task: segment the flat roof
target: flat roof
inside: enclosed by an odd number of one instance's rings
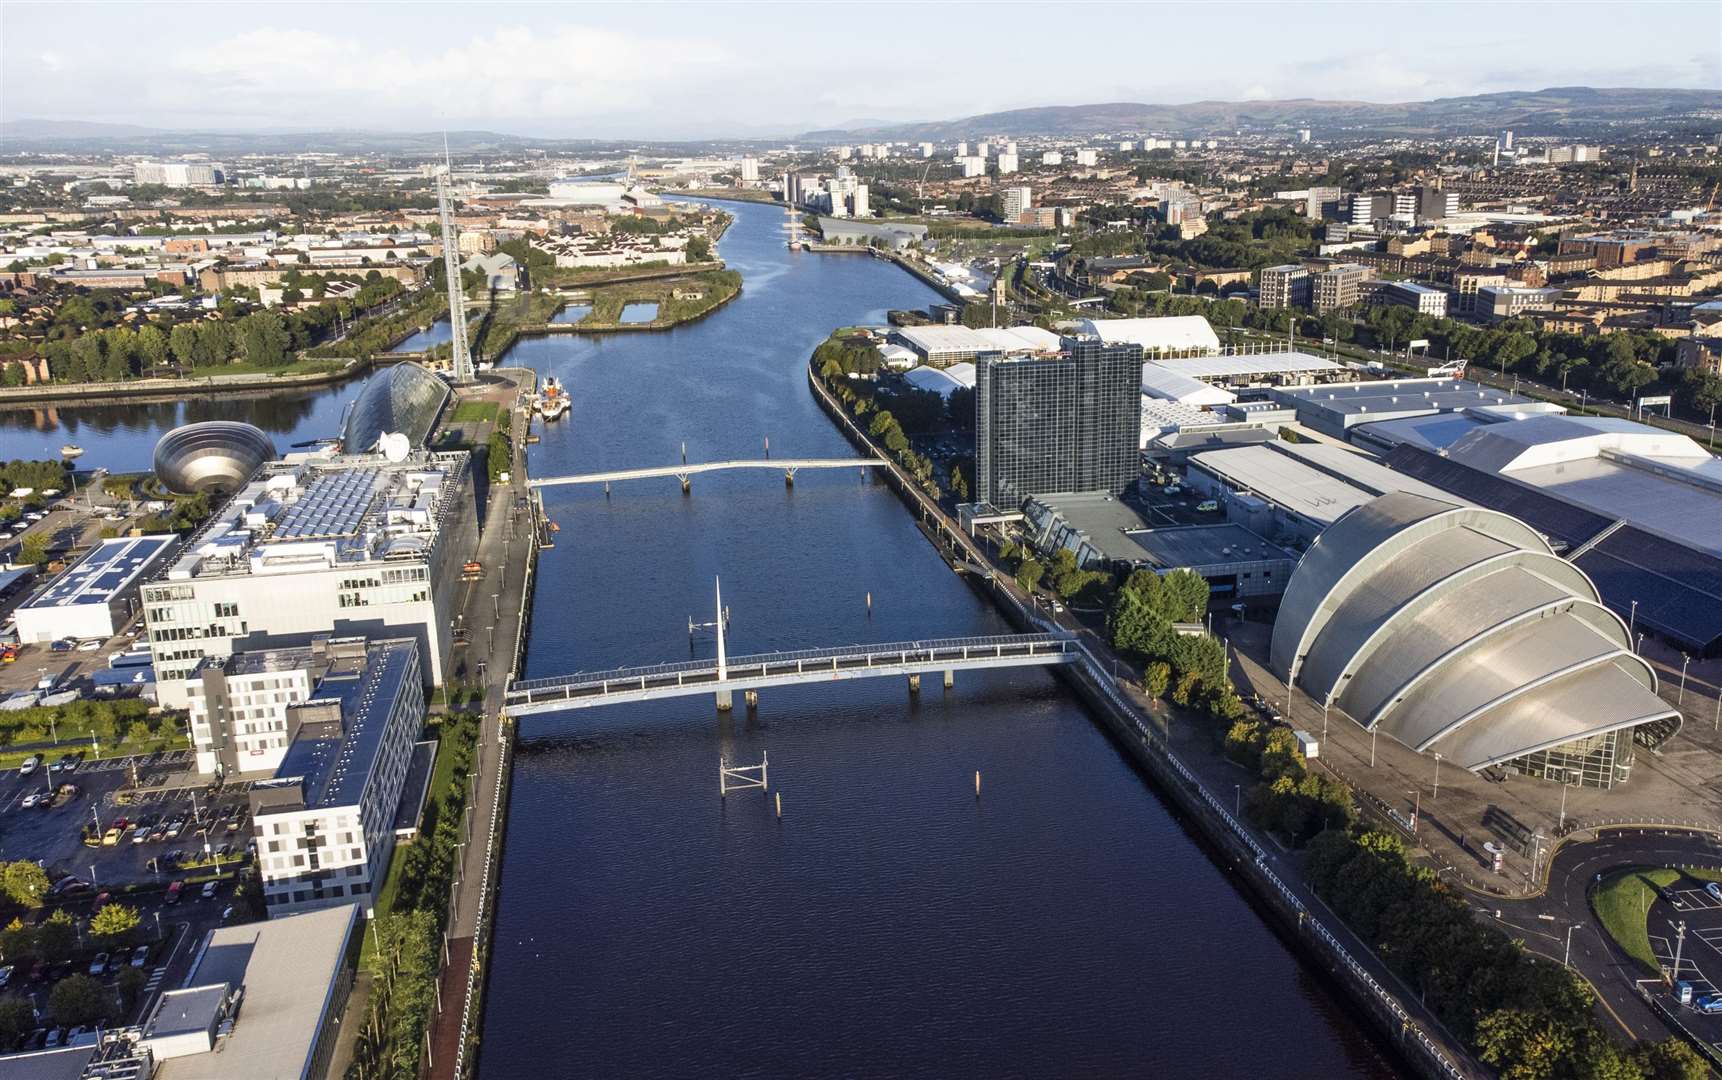
[[[215,929],[208,934],[200,957],[185,982],[192,986],[228,984],[245,989],[243,1008],[219,1051],[170,1059],[161,1064],[154,1080],[276,1080],[280,1078],[307,1078],[339,975],[346,963],[349,941],[359,922],[359,906],[349,904],[253,923]]]
[[[407,677],[416,648],[415,639],[396,639],[372,643],[363,656],[332,656],[330,666],[313,688],[306,702],[338,701],[343,723],[340,736],[316,737],[304,729],[287,750],[273,777],[279,781],[297,778],[301,783],[306,808],[355,805],[361,800],[380,751],[393,706],[407,684]]]
[[[1319,386],[1275,388],[1273,397],[1291,404],[1313,406],[1346,417],[1379,414],[1386,418],[1414,412],[1451,412],[1474,407],[1533,405],[1532,399],[1462,379],[1444,378],[1404,378],[1328,384]]]
[[[1236,523],[1175,526],[1129,532],[1128,538],[1141,548],[1159,565],[1164,568],[1195,567],[1237,562],[1281,559],[1296,562],[1299,556],[1270,542],[1253,531]]]
[[[1196,379],[1230,378],[1337,371],[1344,370],[1342,365],[1334,361],[1300,352],[1287,351],[1225,356],[1221,355],[1159,358],[1155,362],[1168,369]]]
[[[88,1064],[94,1059],[98,1049],[96,1045],[84,1045],[0,1056],[0,1078],[7,1080],[79,1080]]]
[[[164,993],[159,999],[144,1027],[145,1038],[163,1038],[191,1034],[207,1034],[211,1032],[225,1007],[230,988],[227,983],[210,983]]]
[[[1191,461],[1224,479],[1228,484],[1248,490],[1310,520],[1330,524],[1354,508],[1390,491],[1405,491],[1450,503],[1454,498],[1442,490],[1392,470],[1357,453],[1338,447],[1320,443],[1298,444],[1276,441],[1268,443],[1203,452],[1192,456]]]
[[[35,609],[83,605],[106,604],[134,583],[175,540],[173,536],[156,535],[104,540],[81,558],[37,596],[23,606],[27,609]]]

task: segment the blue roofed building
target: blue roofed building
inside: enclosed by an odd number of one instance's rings
[[[273,777],[254,785],[249,794],[266,905],[273,916],[356,902],[368,909],[387,869],[395,841],[394,819],[425,712],[417,643],[411,637],[390,640],[332,639],[323,644],[325,669],[307,698],[287,709],[287,748]]]
[[[140,583],[159,566],[178,540],[170,534],[103,540],[17,610],[16,623],[21,643],[48,642],[63,638],[105,639],[114,635],[129,620],[136,609]]]

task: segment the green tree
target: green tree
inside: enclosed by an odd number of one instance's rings
[[[141,368],[146,373],[162,367],[168,362],[170,347],[168,336],[154,325],[144,326],[137,334],[137,349]]]
[[[236,343],[241,356],[249,365],[276,366],[287,361],[290,341],[279,315],[269,311],[261,311],[246,316],[236,324]]]
[[[1033,557],[1024,560],[1017,570],[1016,575],[1016,580],[1020,587],[1029,593],[1036,590],[1045,574],[1045,566]]]
[[[27,907],[39,907],[50,884],[45,871],[33,861],[18,860],[6,863],[0,871],[0,889],[14,902]]]
[[[35,531],[27,535],[20,544],[18,562],[22,564],[41,565],[47,561],[48,537],[40,531]]]
[[[76,925],[69,913],[62,909],[57,909],[39,925],[36,932],[37,950],[43,958],[56,963],[70,956],[77,943],[77,932]]]
[[[140,922],[136,909],[117,903],[109,903],[92,917],[89,927],[91,933],[109,946],[121,944],[127,941]]]
[[[1163,661],[1156,661],[1147,665],[1144,672],[1143,683],[1143,689],[1149,696],[1157,698],[1163,696],[1167,691],[1171,678],[1171,670],[1170,665]]]
[[[100,982],[88,975],[74,974],[57,983],[49,995],[48,1012],[56,1023],[69,1026],[92,1025],[107,1018],[111,1004],[110,997]]]
[[[712,250],[709,240],[702,236],[695,236],[688,243],[686,249],[686,259],[690,262],[707,262],[712,258]]]
[[[1477,1025],[1476,1041],[1479,1057],[1486,1063],[1497,1066],[1502,1080],[1545,1080],[1559,1074],[1563,1062],[1574,1049],[1572,1031],[1546,1014],[1522,1009],[1501,1009],[1484,1016]]]
[[[173,327],[169,335],[169,349],[175,361],[182,366],[189,368],[197,365],[200,357],[200,336],[196,325],[189,323],[179,323]]]
[[[32,954],[36,946],[35,935],[32,929],[16,916],[0,933],[0,961],[13,964],[20,957]]]
[[[36,1026],[34,1005],[26,998],[15,994],[0,996],[0,1048],[10,1049],[21,1038]]]
[[[1671,1037],[1655,1043],[1639,1042],[1630,1050],[1629,1059],[1637,1065],[1646,1080],[1705,1080],[1710,1074],[1704,1059],[1686,1043],[1678,1038]]]

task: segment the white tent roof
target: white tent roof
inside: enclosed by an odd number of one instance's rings
[[[1220,343],[1211,325],[1203,316],[1169,316],[1167,317],[1123,319],[1083,319],[1080,324],[1081,332],[1099,335],[1106,343],[1135,343],[1150,351],[1219,351]]]
[[[1183,373],[1155,363],[1143,364],[1141,383],[1143,393],[1150,397],[1199,407],[1229,404],[1236,400],[1236,394],[1226,389],[1209,384]]]

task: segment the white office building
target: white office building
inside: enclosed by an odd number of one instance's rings
[[[467,452],[419,452],[403,454],[308,454],[265,465],[182,550],[165,575],[143,586],[146,627],[164,705],[183,707],[183,683],[207,657],[223,658],[247,650],[305,645],[324,636],[413,637],[419,644],[424,672],[436,685],[442,683],[452,642],[453,596],[461,565],[475,549],[477,531]]]
[[[416,646],[412,638],[372,642],[354,640],[329,642],[329,665],[306,701],[289,708],[290,745],[273,778],[253,785],[249,793],[264,899],[271,917],[352,903],[368,909],[386,871],[395,841],[394,819],[426,708]]]
[[[759,164],[756,158],[750,157],[743,157],[740,162],[740,180],[745,183],[757,182],[759,178]]]
[[[15,611],[15,623],[20,643],[43,643],[64,639],[106,639],[117,633],[134,615],[140,582],[148,577],[173,549],[176,538],[170,534],[104,540]]]

